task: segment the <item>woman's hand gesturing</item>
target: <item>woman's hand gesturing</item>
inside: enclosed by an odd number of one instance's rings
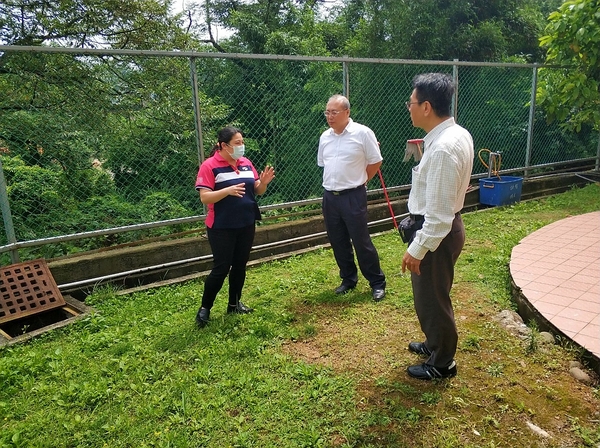
[[[275,171],[273,167],[268,165],[267,165],[264,170],[260,173],[259,178],[260,182],[266,186],[267,185],[272,181],[275,176]]]

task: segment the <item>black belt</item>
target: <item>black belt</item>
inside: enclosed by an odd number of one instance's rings
[[[337,196],[347,194],[355,191],[362,188],[364,189],[365,187],[364,185],[360,185],[360,186],[353,188],[339,191],[335,191],[325,190],[332,194]]]
[[[417,215],[411,214],[409,215],[411,219],[417,222],[422,221],[425,219],[423,215]],[[460,212],[458,212],[455,214],[455,218],[459,216],[460,216]]]

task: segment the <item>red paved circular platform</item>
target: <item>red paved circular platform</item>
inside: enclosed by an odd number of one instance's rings
[[[548,225],[524,238],[512,251],[510,263],[510,273],[514,282],[521,290],[522,295],[554,327],[577,344],[583,347],[596,357],[600,357],[600,211],[567,218]]]

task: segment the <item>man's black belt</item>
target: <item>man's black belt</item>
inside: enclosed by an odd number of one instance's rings
[[[354,188],[337,191],[325,190],[332,194],[337,196],[347,194],[355,191],[362,188],[364,189],[365,187],[364,185],[360,185],[360,186]]]
[[[411,219],[415,221],[415,222],[424,221],[424,216],[422,215],[418,215],[410,214]],[[455,214],[455,218],[459,216],[460,214],[460,212],[458,212]]]

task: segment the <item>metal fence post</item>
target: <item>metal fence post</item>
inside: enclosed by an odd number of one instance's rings
[[[598,149],[596,152],[596,171],[600,170],[600,133],[598,133]]]
[[[458,65],[454,63],[453,68],[453,78],[455,86],[454,99],[453,97],[452,108],[452,114],[454,118],[455,122],[457,122],[458,98],[459,81],[458,76]],[[453,62],[458,62],[459,60],[455,58]]]
[[[7,187],[1,159],[0,157],[0,207],[2,214],[8,243],[13,245],[17,241],[14,229],[10,207],[8,199]],[[20,262],[18,251],[17,249],[11,249],[10,254],[12,263],[16,263]]]
[[[190,68],[192,92],[193,103],[194,109],[195,125],[196,139],[198,155],[199,165],[204,161],[204,152],[202,134],[202,129],[200,111],[199,101],[198,96],[198,85],[196,63],[196,58],[192,57],[190,60]]]
[[[192,91],[192,95],[194,110],[196,140],[198,156],[199,166],[204,162],[204,153],[202,131],[200,108],[198,96],[198,84],[196,62],[196,58],[192,57],[190,60],[190,70]],[[204,214],[206,214],[206,205],[202,204]]]
[[[534,64],[532,75],[532,84],[530,100],[529,117],[528,123],[527,138],[525,161],[524,166],[525,168],[524,173],[524,177],[527,178],[528,174],[528,168],[531,164],[532,143],[534,122],[535,115],[536,95],[538,75],[538,64]]]
[[[347,98],[349,99],[349,67],[348,63],[345,61],[341,64],[343,64],[343,95]]]

